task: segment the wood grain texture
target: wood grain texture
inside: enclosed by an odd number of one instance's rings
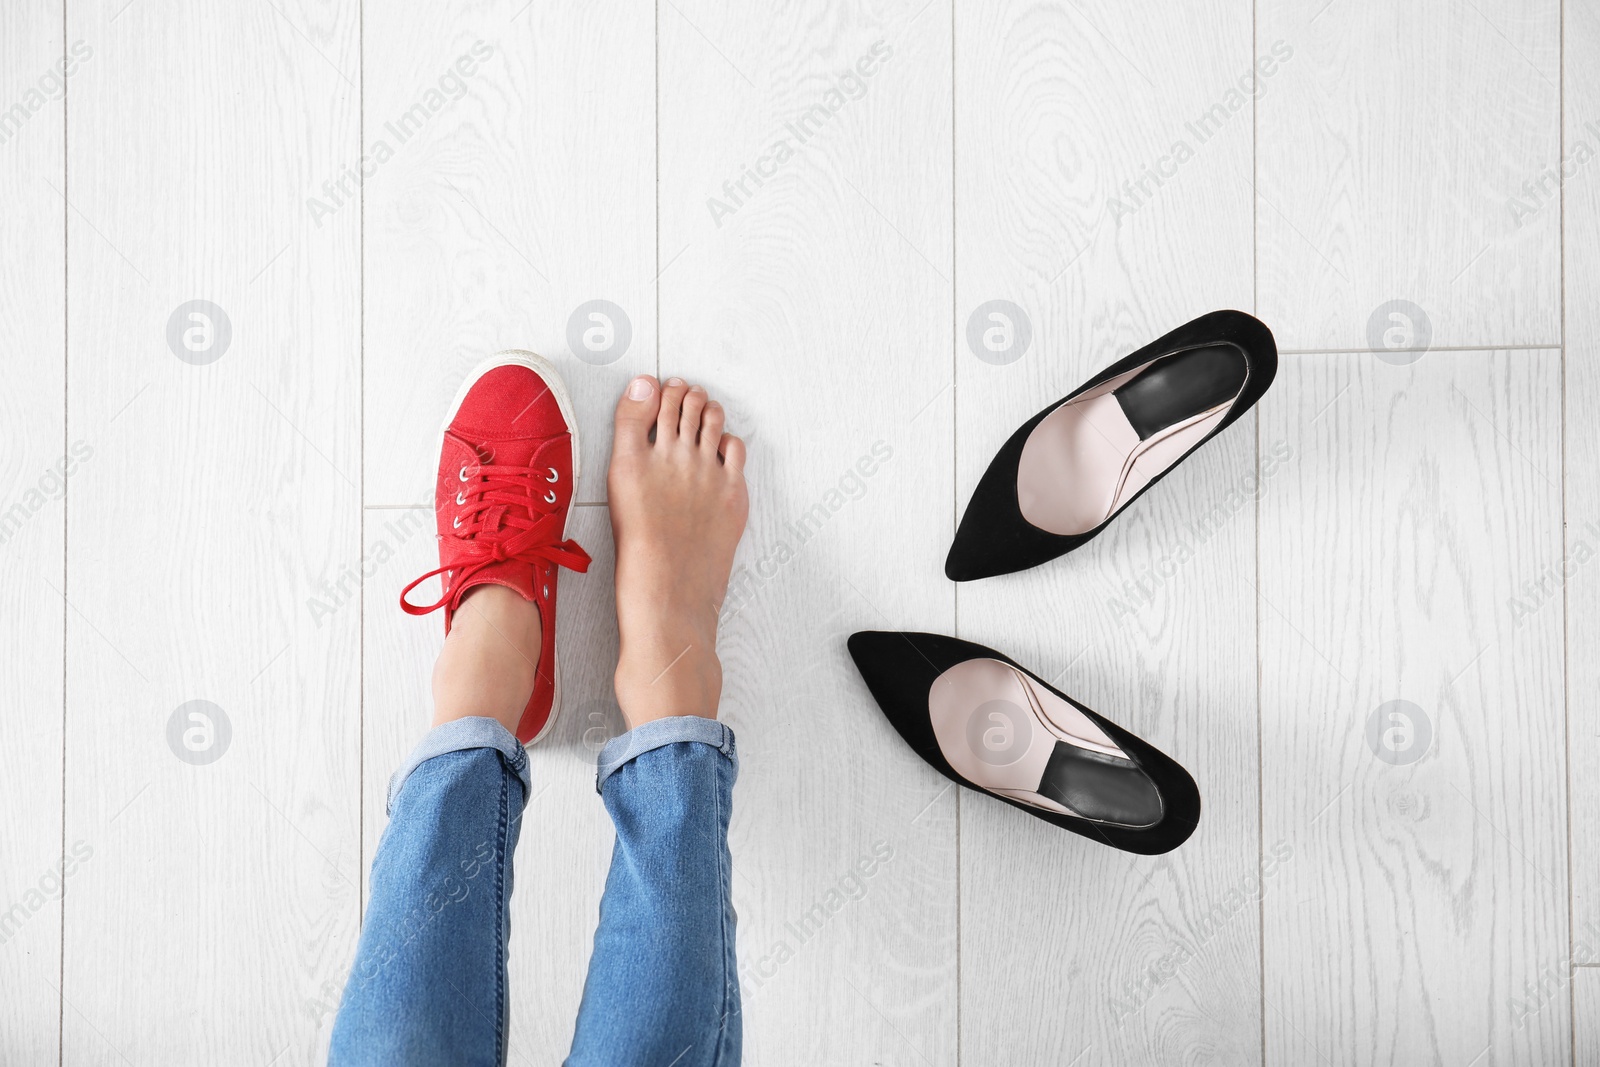
[[[72,81],[68,149],[68,437],[95,441],[96,453],[74,480],[68,519],[66,838],[94,848],[65,903],[63,1053],[65,1063],[310,1063],[329,975],[342,972],[358,918],[359,607],[347,573],[359,561],[359,215],[351,210],[317,227],[304,206],[308,190],[349,155],[358,138],[358,13],[348,5],[131,4],[116,16],[99,2],[69,5],[67,39],[94,38],[95,56]],[[214,301],[209,323],[178,321],[190,342],[169,348],[169,319],[190,299]],[[213,701],[208,741],[204,722],[172,717],[189,700]],[[176,357],[199,349],[221,357],[203,366]],[[184,760],[199,752],[221,755],[207,765]],[[221,348],[223,315],[232,335]]]
[[[12,814],[0,839],[0,989],[0,1058],[21,1063],[55,1062],[59,1054],[60,897],[78,872],[77,860],[64,869],[61,831],[64,572],[63,542],[66,477],[81,464],[65,440],[64,352],[64,224],[63,61],[66,57],[60,6],[30,1],[0,8],[0,195],[5,205],[0,224],[0,341],[7,353],[7,387],[0,396],[0,628],[6,649],[0,664],[0,747],[7,763],[0,777],[0,809]]]
[[[1600,559],[1600,439],[1595,432],[1594,413],[1600,406],[1600,310],[1590,296],[1600,284],[1600,249],[1596,249],[1595,234],[1600,231],[1600,167],[1593,159],[1573,172],[1563,186],[1566,239],[1565,360],[1565,553],[1529,592],[1540,601],[1565,596],[1567,616],[1567,693],[1572,832],[1571,841],[1572,914],[1575,939],[1592,930],[1591,942],[1600,942],[1600,848],[1585,830],[1600,821],[1600,784],[1588,770],[1600,764],[1600,648],[1600,570],[1592,565]],[[1600,55],[1600,10],[1572,4],[1566,12],[1566,140],[1569,152],[1600,153],[1600,71],[1593,60]]]
[[[1525,1019],[1517,1005],[1528,983],[1563,968],[1568,949],[1560,600],[1519,613],[1514,598],[1560,554],[1559,356],[1556,352],[1430,353],[1406,367],[1361,354],[1290,359],[1260,413],[1262,440],[1283,438],[1301,455],[1297,477],[1275,481],[1261,500],[1260,583],[1263,839],[1289,841],[1295,853],[1264,903],[1267,1062],[1566,1063],[1571,1043],[1565,995]]]
[[[1576,970],[1572,977],[1572,997],[1574,1028],[1573,1041],[1573,1063],[1578,1065],[1600,1062],[1600,969],[1585,967]]]
[[[366,215],[366,440],[368,505],[429,504],[442,408],[464,375],[483,358],[504,348],[532,349],[560,363],[575,400],[583,436],[579,501],[603,501],[610,404],[632,374],[655,370],[655,116],[653,7],[647,0],[617,0],[581,5],[455,0],[441,4],[368,6],[365,19],[365,135],[372,174],[360,187]],[[568,340],[569,318],[594,299],[622,308],[632,339],[613,361],[597,366],[574,355]],[[612,342],[621,345],[622,321],[614,316]]]
[[[428,508],[439,421],[464,373],[499,348],[530,347],[557,361],[576,398],[585,465],[571,530],[596,561],[562,582],[563,720],[531,756],[536,788],[516,859],[510,1064],[554,1063],[569,1046],[613,835],[592,781],[594,752],[621,729],[610,688],[616,640],[604,478],[612,401],[632,373],[658,371],[707,382],[749,443],[752,514],[723,621],[724,713],[741,744],[732,843],[748,1063],[1586,1064],[1600,1060],[1600,970],[1600,918],[1600,852],[1582,831],[1600,818],[1600,566],[1600,446],[1587,413],[1599,403],[1600,13],[1560,0],[1120,6],[1101,0],[743,6],[724,0],[209,5],[192,0],[71,0],[0,5],[0,336],[7,348],[0,449],[0,805],[0,1063],[315,1063],[349,968],[389,774],[425,730],[442,621],[401,615],[397,590],[436,557]],[[1368,349],[1372,312],[1393,298],[1422,306],[1434,351],[1402,367],[1357,354],[1291,356],[1266,400],[1078,554],[1026,574],[953,588],[939,570],[956,520],[995,449],[1018,424],[1114,358],[1213,307],[1255,309],[1290,351]],[[1163,859],[1124,857],[951,787],[905,749],[858,680],[843,641],[859,628],[925,628],[995,645],[1179,759],[1198,778],[1205,806],[1196,838]],[[225,310],[232,341],[214,364],[183,362],[167,339],[174,309],[199,298]],[[176,708],[198,698],[222,708],[232,740],[214,764],[185,763],[167,734]],[[967,338],[996,299],[1020,308],[1030,345],[1015,363],[985,362]],[[595,299],[622,308],[630,340],[615,360],[579,346]],[[1391,762],[1422,720],[1371,719],[1388,699],[1413,701],[1430,734],[1419,760]],[[64,53],[73,61],[65,103],[49,76]]]
[[[1241,1063],[1260,1058],[1254,603],[1254,415],[1202,450],[1087,548],[1036,570],[961,586],[959,635],[1005,651],[1063,689],[1178,759],[1196,776],[1205,806],[1198,835],[1168,858],[1142,858],[1114,852],[971,793],[961,803],[962,1062]],[[1200,140],[1183,123],[1223,96],[1251,63],[1249,3],[1218,2],[1157,13],[1103,3],[1069,7],[1016,1],[963,7],[957,19],[958,326],[983,317],[986,301],[1010,300],[1032,324],[1032,343],[1014,363],[991,366],[963,335],[957,355],[958,504],[962,509],[997,448],[1026,419],[1105,365],[1196,315],[1218,307],[1251,307],[1249,107]]]
[[[526,808],[516,857],[509,973],[511,1015],[509,1064],[556,1063],[570,1046],[615,832],[594,788],[595,758],[605,741],[623,731],[612,692],[617,646],[609,516],[602,505],[575,508],[568,532],[595,557],[587,574],[562,571],[558,626],[562,710],[552,733],[529,751],[533,793]],[[385,803],[390,776],[426,731],[431,715],[431,673],[443,641],[442,616],[405,616],[396,604],[399,590],[416,575],[438,566],[431,509],[372,509],[367,512],[368,558],[364,722],[364,871],[368,871],[386,822]]]
[[[950,513],[951,45],[949,4],[903,3],[877,10],[834,4],[769,9],[723,1],[663,4],[660,15],[661,256],[662,372],[705,382],[729,407],[728,429],[748,441],[751,512],[720,634],[726,675],[721,715],[738,731],[741,765],[731,829],[747,1062],[766,1064],[869,1062],[951,1064],[956,1060],[956,854],[954,794],[907,750],[877,709],[846,654],[845,638],[859,628],[951,631],[953,595],[940,572]]]
[[[1257,131],[1258,291],[1262,318],[1281,324],[1280,345],[1292,349],[1371,349],[1368,323],[1381,306],[1399,298],[1416,304],[1427,319],[1433,347],[1559,344],[1560,221],[1555,189],[1543,182],[1559,160],[1560,3],[1556,0],[1499,0],[1462,4],[1440,0],[1404,5],[1315,2],[1259,6],[1255,48],[1264,54],[1279,44],[1292,53],[1259,101]]]

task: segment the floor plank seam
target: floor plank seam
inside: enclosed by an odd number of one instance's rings
[[[63,454],[70,452],[70,317],[69,216],[68,149],[69,141],[68,86],[64,85],[62,101],[62,141],[61,152],[63,265],[62,270],[62,354],[62,426]],[[68,777],[67,754],[68,719],[68,614],[65,601],[70,590],[68,583],[68,512],[69,480],[62,499],[61,579],[63,604],[61,657],[62,661],[61,786],[60,862],[64,870],[67,854],[67,815]],[[58,1067],[64,1065],[65,1029],[65,976],[66,954],[65,943],[66,903],[63,891],[58,922],[58,977],[57,986],[58,1008]],[[65,68],[69,47],[69,16],[67,0],[62,0],[62,61]]]
[[[1561,676],[1564,776],[1566,811],[1566,896],[1568,931],[1567,958],[1571,962],[1576,951],[1572,827],[1571,707],[1569,683],[1570,615],[1570,596],[1567,584],[1563,583],[1561,589]],[[1567,354],[1563,344],[1568,334],[1565,317],[1566,269],[1565,244],[1566,220],[1566,199],[1564,186],[1557,190],[1558,296],[1558,321],[1563,343],[1559,358],[1560,397],[1559,401],[1560,495],[1559,505],[1561,540],[1561,549],[1564,555],[1568,543],[1567,398]],[[1558,34],[1557,113],[1558,159],[1565,158],[1566,137],[1565,116],[1565,3],[1558,3]],[[1569,1019],[1569,1051],[1571,1064],[1577,1065],[1577,1005],[1575,982],[1567,983]]]

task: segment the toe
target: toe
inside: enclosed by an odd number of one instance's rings
[[[687,385],[681,378],[672,377],[667,380],[663,389],[659,415],[657,421],[656,439],[658,443],[675,440],[679,433],[682,403],[687,393]]]
[[[722,434],[718,450],[728,468],[738,473],[742,473],[744,468],[746,455],[744,442],[737,436],[729,434]]]
[[[614,451],[626,451],[648,447],[650,430],[655,424],[661,401],[661,390],[653,376],[643,375],[631,380],[618,402],[615,413],[614,436]]]
[[[707,453],[715,452],[720,444],[725,424],[725,414],[721,404],[715,401],[707,401],[701,418],[700,447]]]
[[[707,402],[707,393],[703,386],[694,385],[689,388],[683,400],[679,428],[681,438],[692,446],[697,443],[702,421],[702,414]]]

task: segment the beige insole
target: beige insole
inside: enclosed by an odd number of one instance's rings
[[[930,689],[929,706],[932,727],[942,754],[956,772],[973,784],[1030,805],[1058,813],[1080,815],[1037,792],[1056,744],[1061,741],[1092,752],[1128,759],[1109,736],[1079,710],[1010,665],[992,658],[978,658],[960,663],[941,674]]]
[[[1112,392],[1146,369],[1141,367],[1106,382],[1053,412],[1036,426],[1025,443],[1018,465],[1017,490],[1020,513],[1031,524],[1056,535],[1080,535],[1095,529],[1204,438],[1225,415],[1231,401],[1195,415],[1141,441]]]

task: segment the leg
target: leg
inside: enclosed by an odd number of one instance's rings
[[[402,609],[417,616],[444,608],[446,640],[433,674],[434,728],[390,783],[389,822],[373,863],[370,898],[358,951],[331,1037],[330,1061],[337,1064],[504,1064],[508,1015],[506,962],[513,855],[529,788],[528,758],[522,746],[543,736],[554,716],[557,567],[586,570],[590,557],[564,534],[576,463],[565,388],[549,363],[528,352],[503,352],[480,365],[457,395],[442,438],[434,493],[441,566],[407,585],[400,598]],[[411,603],[407,594],[437,574],[444,594],[430,606]]]
[[[356,956],[334,1025],[329,1062],[335,1065],[397,1065],[455,1063],[499,1067],[505,1060],[508,1008],[505,967],[514,850],[527,791],[527,758],[516,738],[491,718],[466,718],[435,729],[396,778],[389,805],[390,820],[372,866],[369,901]]]
[[[334,1027],[330,1051],[331,1064],[480,1064],[496,1067],[505,1062],[507,1018],[506,959],[514,853],[529,786],[528,756],[512,733],[532,691],[540,640],[538,610],[508,589],[485,584],[464,599],[434,672],[435,726],[392,779],[388,808],[390,819],[373,861],[368,907],[357,952]]]
[[[619,403],[609,489],[617,557],[617,601],[621,649],[616,677],[616,695],[630,729],[601,752],[597,784],[618,833],[568,1067],[627,1063],[648,1067],[737,1067],[741,1052],[741,1023],[727,837],[736,764],[732,731],[715,720],[723,676],[715,650],[717,618],[748,509],[742,441],[722,433],[723,413],[702,389],[671,378],[664,389],[640,377]]]
[[[739,1061],[741,1026],[727,830],[736,765],[732,732],[722,724],[698,716],[657,720],[614,740],[602,755],[602,795],[617,835],[568,1067],[636,1064],[640,1067],[695,1067],[702,1064],[736,1065]],[[606,759],[626,759],[607,774]]]

